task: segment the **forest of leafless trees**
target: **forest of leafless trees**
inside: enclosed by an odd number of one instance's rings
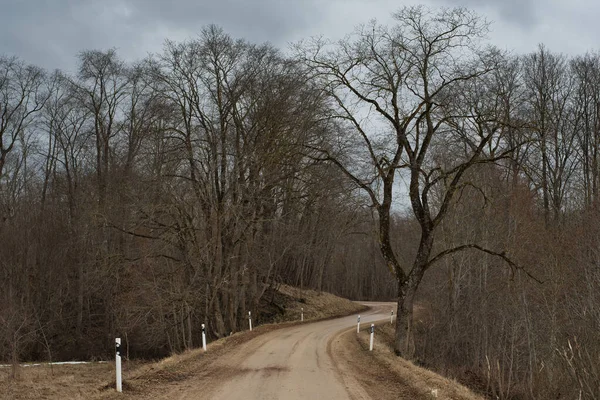
[[[199,325],[205,322],[213,339],[243,329],[248,310],[257,315],[269,292],[282,283],[339,294],[353,299],[398,300],[395,352],[499,399],[600,399],[600,52],[567,57],[541,45],[532,53],[519,55],[501,51],[485,41],[488,23],[468,10],[409,7],[394,13],[395,25],[365,24],[339,42],[317,37],[295,44],[289,51],[233,38],[217,26],[206,26],[196,38],[183,42],[166,41],[162,52],[128,63],[114,50],[86,50],[78,53],[76,74],[46,71],[18,58],[0,55],[0,361],[104,358],[111,355],[114,336],[124,337],[130,357],[156,357],[198,346]]]

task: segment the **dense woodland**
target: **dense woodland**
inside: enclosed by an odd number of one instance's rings
[[[197,346],[200,324],[206,323],[213,339],[244,328],[248,311],[258,314],[265,295],[282,283],[331,292],[355,299],[398,300],[397,352],[499,399],[600,399],[600,52],[567,57],[542,46],[530,54],[518,55],[501,51],[485,41],[488,23],[468,10],[413,7],[399,10],[391,27],[372,23],[359,27],[342,40],[308,39],[285,50],[233,38],[216,26],[206,26],[196,38],[183,42],[166,41],[162,52],[136,62],[127,62],[114,50],[87,50],[77,54],[77,74],[46,71],[13,56],[0,56],[0,361],[107,358],[111,355],[114,336],[123,337],[131,357],[155,357]]]

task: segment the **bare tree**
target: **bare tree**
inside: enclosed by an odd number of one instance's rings
[[[41,110],[48,96],[45,84],[45,74],[43,70],[35,66],[29,65],[14,57],[0,56],[0,192],[1,194],[5,172],[5,167],[9,153],[15,148],[19,138],[25,137],[25,131],[37,112]],[[8,217],[4,214],[2,220]],[[7,213],[5,209],[3,214]]]
[[[600,181],[600,163],[599,159],[600,137],[600,54],[587,54],[577,57],[570,62],[570,68],[574,81],[573,103],[577,127],[575,134],[577,138],[577,151],[581,166],[581,173],[580,177],[583,189],[583,203],[587,208],[597,203]]]
[[[89,111],[93,116],[94,122],[93,127],[96,149],[96,169],[98,193],[98,201],[102,212],[105,205],[109,180],[111,155],[112,151],[111,142],[118,133],[121,127],[119,123],[120,107],[125,98],[129,81],[123,61],[118,58],[116,51],[113,49],[105,52],[99,51],[85,51],[79,54],[80,63],[79,67],[78,80],[74,82],[77,98]]]
[[[367,194],[379,217],[379,242],[382,255],[397,280],[398,290],[398,313],[395,348],[398,354],[412,355],[412,321],[414,297],[426,270],[442,257],[464,249],[477,249],[506,258],[505,254],[492,251],[475,244],[469,244],[441,251],[433,256],[435,231],[455,200],[456,194],[464,187],[463,176],[472,166],[505,158],[508,153],[500,138],[503,132],[502,114],[497,114],[492,73],[504,59],[498,51],[479,48],[479,40],[485,33],[488,25],[476,15],[463,9],[432,11],[422,7],[403,8],[394,16],[398,24],[390,29],[374,23],[360,27],[354,35],[334,45],[319,39],[298,46],[298,57],[305,63],[307,70],[324,88],[331,101],[332,112],[331,117],[339,125],[340,135],[338,148],[321,148],[321,160],[332,162],[340,168],[354,184]],[[421,235],[416,256],[409,267],[400,265],[391,245],[390,218],[395,180],[401,170],[406,170],[408,182],[408,199],[420,227]],[[440,146],[450,146],[453,155],[445,163],[435,159],[436,149]],[[339,157],[340,152],[353,146],[354,159]]]
[[[569,73],[568,65],[564,56],[552,54],[544,46],[540,46],[539,51],[524,58],[524,78],[528,96],[531,123],[536,136],[537,151],[535,155],[539,155],[539,163],[532,156],[529,160],[535,164],[529,168],[542,192],[543,205],[546,218],[549,222],[551,210],[554,220],[558,219],[566,197],[571,177],[576,166],[575,149],[576,132],[580,129],[581,120],[572,117],[577,115],[573,108],[571,100],[571,93],[573,89],[573,80]]]

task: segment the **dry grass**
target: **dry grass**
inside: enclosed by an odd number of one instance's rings
[[[4,400],[47,399],[87,399],[103,391],[103,388],[114,374],[114,363],[95,363],[93,364],[67,365],[57,365],[53,366],[47,365],[20,368],[18,379],[11,379],[11,368],[0,368],[0,399]],[[141,363],[129,361],[123,364],[125,370],[134,370],[140,367]]]
[[[114,391],[114,363],[48,366],[20,368],[20,378],[16,380],[10,378],[11,368],[0,368],[0,400],[51,399],[102,399],[149,398],[151,393],[182,382],[192,378],[199,379],[208,374],[218,374],[219,371],[209,367],[220,357],[263,333],[300,323],[300,308],[304,308],[304,321],[324,319],[347,315],[362,311],[365,307],[330,294],[298,289],[283,285],[279,289],[280,295],[279,300],[284,299],[285,304],[278,305],[286,310],[278,316],[279,324],[267,324],[256,327],[252,332],[246,331],[209,343],[209,351],[205,354],[200,348],[171,356],[155,363],[123,362],[123,394],[119,394]]]
[[[396,377],[396,381],[407,398],[424,399],[480,400],[484,399],[457,382],[443,377],[429,370],[415,365],[411,362],[396,356],[393,351],[394,327],[388,322],[376,324],[373,353],[368,351],[369,343],[369,332],[365,329],[358,335],[354,334],[346,337],[354,338],[355,345],[363,355],[367,354],[371,364],[379,365]]]
[[[318,293],[312,290],[301,290],[297,288],[285,285],[281,285],[278,292],[297,300],[287,305],[288,313],[287,311],[288,320],[295,321],[300,319],[301,308],[304,308],[304,317],[305,321],[322,319],[353,314],[363,311],[365,307],[361,305],[325,292]]]

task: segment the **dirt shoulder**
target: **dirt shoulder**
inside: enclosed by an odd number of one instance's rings
[[[415,365],[395,355],[392,348],[394,334],[392,325],[388,322],[381,322],[376,325],[373,352],[369,351],[369,334],[366,325],[358,335],[355,328],[346,330],[334,338],[329,344],[329,352],[343,376],[352,376],[357,380],[368,396],[380,400],[413,399],[417,400],[426,399],[483,400],[483,398],[473,393],[467,388],[456,382],[443,377],[433,372]]]

